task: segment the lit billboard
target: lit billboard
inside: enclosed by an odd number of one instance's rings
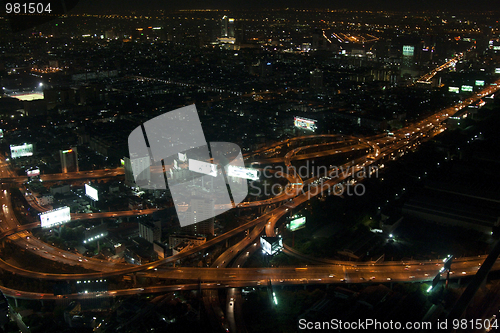
[[[476,80],[475,83],[476,86],[483,86],[485,85],[485,81],[483,80]]]
[[[217,165],[192,159],[188,159],[189,170],[192,171],[208,175],[215,177],[217,177]]]
[[[414,46],[406,45],[404,45],[403,48],[403,56],[413,56],[414,54]]]
[[[70,208],[68,207],[63,207],[61,208],[44,212],[40,214],[41,227],[45,228],[50,227],[68,222],[71,220],[70,212]]]
[[[500,74],[500,68],[495,68],[495,74]]]
[[[11,154],[11,158],[15,159],[16,158],[30,156],[34,155],[33,154],[33,145],[24,143],[24,144],[19,146],[15,146],[11,145],[10,148]]]
[[[270,255],[273,255],[283,248],[282,238],[278,237],[267,237],[261,236],[260,240],[261,246],[264,252]]]
[[[461,87],[461,91],[464,92],[472,92],[473,90],[473,86],[466,85],[462,85]]]
[[[316,124],[316,120],[309,119],[300,117],[294,117],[294,126],[300,128],[312,131],[315,131],[317,128]]]
[[[253,180],[255,180],[259,179],[258,172],[257,170],[241,167],[230,165],[229,165],[227,169],[227,172],[228,176]]]
[[[0,138],[3,138],[3,129],[0,129]]]
[[[461,92],[460,91],[459,87],[449,87],[449,92],[457,93]]]
[[[97,189],[94,188],[87,184],[85,184],[85,194],[93,200],[96,201],[98,201],[98,193]]]
[[[39,176],[40,174],[40,170],[38,169],[31,169],[33,170],[28,170],[27,172],[27,176],[30,177]]]
[[[300,218],[296,218],[290,221],[289,228],[290,231],[295,231],[300,229],[305,228],[306,218],[307,217],[298,217]]]

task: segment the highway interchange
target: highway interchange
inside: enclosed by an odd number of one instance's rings
[[[336,189],[335,184],[359,181],[353,178],[356,171],[381,164],[385,161],[396,158],[428,138],[444,131],[444,121],[463,108],[500,89],[500,80],[458,104],[439,111],[434,114],[394,132],[394,136],[379,135],[362,139],[335,135],[324,135],[294,138],[284,141],[254,152],[251,165],[255,167],[284,162],[288,184],[282,193],[271,198],[258,201],[242,202],[238,206],[243,208],[263,206],[267,209],[257,218],[247,222],[201,245],[155,262],[143,265],[133,265],[85,257],[42,242],[31,234],[29,229],[38,227],[38,223],[21,226],[12,211],[12,205],[8,192],[3,190],[0,194],[2,209],[0,213],[0,231],[2,239],[8,238],[12,243],[43,258],[64,264],[86,268],[96,272],[79,274],[53,274],[26,270],[0,259],[0,268],[26,278],[67,281],[100,279],[131,274],[141,276],[180,280],[187,283],[120,290],[112,290],[95,295],[83,294],[69,294],[66,298],[84,298],[98,296],[109,297],[185,290],[229,288],[230,292],[225,310],[229,315],[229,325],[234,327],[233,304],[241,304],[241,296],[235,288],[265,286],[270,282],[275,285],[300,285],[313,284],[417,282],[431,281],[443,266],[442,260],[402,262],[348,262],[320,259],[316,258],[317,265],[277,268],[244,268],[245,261],[254,253],[260,250],[259,237],[263,232],[268,236],[275,236],[276,227],[281,218],[302,204],[328,190]],[[293,161],[311,159],[349,152],[353,149],[362,152],[362,157],[347,161],[342,167],[349,171],[337,177],[329,179],[318,176],[302,180],[294,170]],[[221,242],[248,231],[241,241],[225,250],[213,263],[211,267],[166,267],[190,256],[195,255]],[[65,174],[41,175],[42,181],[83,180],[102,178],[110,178],[123,175],[123,169],[111,169]],[[485,256],[454,259],[452,277],[470,276],[476,273]],[[136,216],[153,213],[156,209],[84,214],[72,214],[72,220],[85,220],[124,216]],[[62,297],[51,294],[31,292],[0,287],[6,296],[28,299],[56,299]],[[15,177],[4,160],[0,160],[0,182],[8,184],[19,184],[23,193],[22,183],[27,182],[27,177]],[[277,150],[284,150],[294,144],[301,145],[290,150],[282,157],[273,156]],[[319,138],[325,142],[303,145],[307,141]],[[32,200],[28,200],[34,209],[44,211]],[[291,255],[297,255],[292,249],[285,247],[284,251]],[[498,261],[492,269],[500,269]]]

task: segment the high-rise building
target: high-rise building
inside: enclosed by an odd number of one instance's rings
[[[138,225],[139,229],[139,236],[147,241],[152,243],[153,241],[153,225],[149,222],[145,221],[141,221]]]
[[[185,219],[195,221],[200,221],[182,228],[183,232],[193,235],[214,235],[214,204],[213,200],[209,199],[199,198],[193,198],[190,202],[188,209],[185,214],[190,215]]]
[[[312,43],[311,49],[314,50],[318,50],[322,48],[323,46],[323,38],[322,31],[318,29],[317,29],[313,32],[312,37]]]
[[[404,45],[402,51],[403,56],[409,56],[413,57],[414,56],[414,52],[415,48],[413,45]]]
[[[60,157],[62,173],[75,172],[79,172],[78,161],[77,147],[73,147],[71,148],[67,150],[60,150]]]
[[[150,156],[144,156],[140,157],[133,155],[130,157],[123,157],[124,162],[125,176],[125,182],[128,186],[132,186],[134,187],[143,185],[148,185],[150,180]],[[137,179],[134,179],[134,174],[139,176]]]
[[[402,52],[401,64],[400,68],[401,72],[401,76],[409,75],[410,77],[414,77],[418,75],[418,71],[415,68],[415,46],[413,45],[403,45]]]
[[[157,219],[159,220],[155,220],[153,224],[154,224],[153,235],[153,241],[158,242],[160,243],[161,241],[162,232],[161,227],[161,220]]]
[[[226,38],[234,38],[235,36],[235,30],[234,26],[235,22],[234,18],[229,18],[229,17],[225,15],[221,20],[220,25],[221,23],[221,36],[219,37]]]
[[[271,76],[273,72],[273,68],[272,64],[270,60],[265,60],[260,62],[260,76],[262,77],[266,77]]]
[[[139,237],[140,237],[146,240],[151,243],[156,242],[160,243],[161,239],[161,220],[157,220],[153,222],[147,221],[143,221],[139,222]]]
[[[310,72],[310,85],[311,89],[315,90],[319,90],[323,88],[323,73],[320,69],[316,69]]]

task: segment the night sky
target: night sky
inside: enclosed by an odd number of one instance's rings
[[[223,0],[207,0],[203,1],[195,0],[174,1],[162,0],[148,0],[144,1],[130,0],[80,0],[76,8],[80,12],[86,12],[91,13],[103,11],[118,11],[160,9],[233,9],[244,9],[289,8],[320,8],[339,9],[370,10],[406,11],[435,10],[444,10],[452,12],[456,10],[473,10],[477,11],[486,10],[500,10],[500,1],[496,0],[486,1],[460,0],[455,1],[449,0],[394,0],[380,1],[358,0],[315,0],[311,1],[287,0],[255,0],[245,1]]]

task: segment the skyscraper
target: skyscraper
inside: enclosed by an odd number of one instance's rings
[[[229,17],[225,15],[221,20],[221,36],[219,37],[226,38],[234,38],[235,36],[234,22],[234,18],[229,18]]]
[[[190,202],[188,210],[185,214],[192,215],[187,218],[190,220],[196,221],[195,223],[182,228],[183,231],[189,234],[194,235],[214,235],[214,211],[214,204],[211,199],[197,198],[193,198]]]
[[[412,77],[418,76],[418,72],[415,68],[415,46],[413,45],[403,45],[402,52],[401,67],[400,65],[401,72],[401,76],[404,76],[406,74],[411,76]]]
[[[153,241],[160,242],[161,240],[161,221],[158,220],[153,222],[147,221],[143,221],[139,222],[139,236],[144,239],[151,243],[155,242]]]
[[[323,88],[323,72],[319,69],[316,68],[316,69],[310,72],[310,85],[311,89],[315,90],[319,90]]]
[[[74,172],[78,172],[79,171],[78,162],[77,147],[73,147],[67,150],[60,150],[60,157],[62,173]]]
[[[148,185],[150,180],[150,160],[149,156],[143,156],[139,157],[134,154],[130,157],[124,157],[125,183],[130,186],[134,186]],[[134,174],[138,175],[137,179],[134,179]]]

